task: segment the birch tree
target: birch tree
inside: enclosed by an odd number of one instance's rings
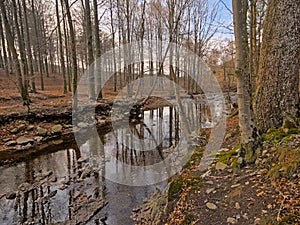
[[[255,159],[255,151],[257,142],[256,139],[256,132],[254,124],[252,108],[251,93],[250,71],[249,64],[249,53],[247,27],[247,0],[233,0],[232,3],[233,8],[234,26],[236,49],[236,66],[237,88],[238,99],[239,113],[239,124],[241,132],[241,147],[240,152],[241,156],[245,159],[247,163],[252,163]]]

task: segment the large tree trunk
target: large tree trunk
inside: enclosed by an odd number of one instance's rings
[[[256,132],[254,127],[253,114],[251,104],[251,84],[250,79],[249,56],[248,38],[247,29],[247,0],[233,0],[232,5],[233,5],[234,23],[235,36],[236,50],[236,65],[237,87],[238,96],[239,116],[239,122],[241,133],[241,143],[242,147],[241,152],[241,156],[244,157],[247,163],[252,163],[255,159],[254,151],[256,142],[255,137]]]
[[[300,55],[300,0],[270,0],[265,23],[262,47],[259,70],[259,78],[258,87],[255,100],[255,113],[257,126],[260,132],[264,132],[271,128],[276,128],[280,127],[285,119],[298,123],[299,103],[299,69],[300,63],[299,59]]]

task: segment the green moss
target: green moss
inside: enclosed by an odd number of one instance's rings
[[[300,130],[297,128],[293,128],[289,129],[287,133],[290,135],[293,134],[300,134]]]
[[[229,164],[231,159],[235,156],[239,155],[238,154],[237,149],[239,148],[233,148],[233,149],[227,152],[221,152],[219,156],[218,157],[217,161],[227,164]]]
[[[194,188],[199,187],[201,183],[201,179],[197,177],[189,178],[185,179],[180,176],[178,176],[170,183],[168,191],[168,200],[170,201],[178,199],[183,190],[185,190],[189,187],[193,187]]]
[[[203,152],[196,152],[195,150],[195,152],[192,156],[190,160],[190,161],[194,161],[202,158],[203,154]]]
[[[281,140],[284,141],[289,142],[294,140],[294,138],[290,136],[286,136],[288,137],[285,137]]]
[[[178,198],[182,192],[183,188],[184,182],[182,178],[178,176],[178,177],[175,178],[170,184],[168,191],[168,197],[169,201],[171,201]]]
[[[295,124],[289,120],[286,119],[283,121],[282,128],[292,129],[290,128],[296,128]]]
[[[182,225],[191,225],[195,219],[194,215],[190,214],[186,214],[188,215],[185,215],[184,220],[179,224]]]
[[[271,141],[275,143],[276,144],[280,142],[281,140],[289,135],[288,133],[284,132],[282,128],[278,129],[269,129],[267,133],[262,135],[262,141]]]
[[[231,165],[232,168],[236,168],[240,165],[238,163],[238,159],[236,156],[233,160],[233,161]]]
[[[277,131],[278,130],[274,128],[270,128],[269,130],[268,128],[267,134],[273,133]]]

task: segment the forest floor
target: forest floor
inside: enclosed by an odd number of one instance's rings
[[[222,150],[211,168],[205,174],[199,173],[199,164],[203,149],[197,149],[191,161],[182,174],[174,179],[171,184],[173,188],[168,197],[173,206],[168,208],[168,212],[163,216],[164,224],[210,224],[214,225],[221,224],[275,224],[300,224],[300,135],[300,130],[295,128],[289,129],[273,130],[264,136],[264,141],[261,155],[254,165],[238,168],[236,147],[239,139],[238,118],[236,116],[227,120],[227,134],[224,141]],[[39,132],[51,131],[54,126],[62,124],[63,128],[55,127],[63,134],[70,133],[70,122],[60,120],[59,116],[63,117],[71,112],[72,94],[62,94],[62,79],[58,76],[45,77],[46,90],[42,91],[38,88],[38,94],[31,94],[31,111],[38,115],[45,115],[45,117],[41,116],[39,121],[25,121],[21,119],[13,119],[27,114],[27,109],[23,107],[21,99],[16,89],[15,81],[0,71],[0,116],[6,116],[11,115],[5,124],[1,124],[0,145],[0,151],[15,145],[14,141],[21,136],[32,138],[37,135],[37,127],[43,128]],[[145,214],[136,215],[137,224],[150,224]],[[148,103],[150,108],[164,103],[153,100]],[[116,95],[107,90],[103,90],[110,100]],[[59,115],[53,119],[46,121],[46,115]],[[39,81],[36,86],[39,87]]]
[[[0,70],[0,151],[0,160],[6,159],[12,156],[3,153],[2,151],[6,150],[10,151],[12,155],[29,149],[36,145],[46,142],[62,135],[67,135],[72,133],[72,93],[63,94],[63,80],[58,74],[48,77],[44,76],[45,89],[43,92],[40,87],[40,80],[36,80],[37,93],[30,93],[30,114],[26,107],[22,105],[22,100],[17,88],[15,77],[11,73],[8,77],[5,72]],[[99,112],[97,120],[102,124],[109,119],[106,112],[110,110],[109,105],[111,105],[117,93],[113,91],[113,84],[110,80],[105,86],[103,90],[103,94],[105,98],[98,103],[101,109],[104,108],[103,113]],[[162,99],[152,98],[147,101],[144,107],[145,110],[157,108],[160,106],[166,106],[170,104]]]
[[[206,172],[199,172],[199,166],[203,151],[203,148],[196,149],[191,161],[179,176],[175,177],[164,194],[168,202],[166,208],[160,208],[164,213],[159,217],[157,224],[169,225],[174,224],[186,225],[190,224],[207,225],[224,225],[228,224],[257,225],[300,225],[300,130],[296,128],[281,128],[277,130],[271,130],[266,134],[262,136],[263,144],[260,156],[256,160],[255,164],[240,168],[237,163],[238,157],[238,143],[239,137],[238,120],[237,116],[227,119],[227,134],[221,150],[220,150],[216,159]],[[155,220],[153,216],[156,207],[149,207],[149,201],[152,206],[157,199],[154,195],[154,199],[146,201],[144,205],[137,209],[133,215],[138,224],[156,224]],[[159,205],[165,205],[160,202]]]

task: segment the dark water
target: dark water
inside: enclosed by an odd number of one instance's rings
[[[106,166],[111,160],[116,159],[120,162],[141,167],[153,164],[162,160],[168,153],[169,149],[176,146],[183,138],[180,126],[179,116],[176,110],[170,106],[158,109],[144,112],[141,120],[130,125],[131,132],[141,139],[147,140],[148,146],[156,146],[150,151],[134,151],[135,141],[127,134],[128,130],[120,128],[116,130],[102,130],[99,136],[103,145],[99,144],[99,139],[92,137],[77,149],[71,148],[48,154],[13,165],[0,168],[0,224],[53,224],[61,222],[70,221],[75,224],[80,221],[84,224],[95,224],[128,225],[134,223],[130,218],[132,210],[141,204],[144,198],[150,195],[154,188],[163,189],[167,184],[167,180],[155,185],[136,187],[115,183],[105,178],[105,174],[116,168]],[[187,104],[186,108],[190,108],[187,118],[197,121],[203,127],[209,127],[209,108]],[[9,201],[6,197],[12,192],[17,193],[16,197]],[[154,137],[160,137],[161,141],[158,144]],[[203,115],[198,118],[195,114]],[[127,142],[131,143],[128,148]],[[127,179],[134,179],[132,176]],[[118,172],[123,170],[118,168]]]

